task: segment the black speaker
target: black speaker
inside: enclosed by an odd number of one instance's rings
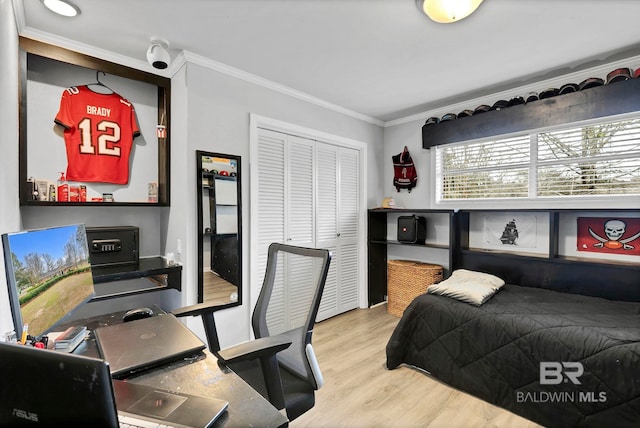
[[[398,217],[397,228],[397,240],[402,243],[424,244],[426,239],[426,218],[420,216],[413,215],[409,216],[402,216]]]

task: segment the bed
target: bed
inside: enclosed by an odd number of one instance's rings
[[[479,306],[441,295],[425,294],[418,297],[408,306],[389,340],[386,350],[388,369],[394,369],[404,364],[421,369],[449,385],[504,408],[540,424],[551,427],[589,426],[598,427],[640,426],[640,303],[608,300],[603,298],[507,284]]]

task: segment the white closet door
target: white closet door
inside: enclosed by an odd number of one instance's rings
[[[273,242],[285,243],[285,205],[284,207],[286,179],[285,160],[286,135],[261,129],[258,136],[257,158],[255,162],[257,173],[259,177],[257,189],[257,233],[253,233],[253,239],[257,240],[256,260],[257,264],[257,274],[252,285],[250,298],[252,311],[263,283],[266,266],[268,246]],[[275,314],[270,316],[279,317],[283,323],[284,305],[280,303]],[[274,294],[280,294],[277,300],[282,303],[282,287],[276,287]]]
[[[328,249],[333,254],[322,298],[317,317],[318,321],[331,317],[338,313],[338,282],[337,273],[339,261],[337,254],[338,230],[338,201],[337,197],[338,191],[338,153],[335,146],[324,143],[316,143],[316,170],[317,184],[316,188],[317,196],[316,247]]]
[[[359,275],[359,225],[361,205],[360,180],[360,150],[258,128],[257,169],[257,211],[257,230],[252,232],[257,240],[257,284],[252,284],[251,300],[254,305],[264,277],[268,245],[272,242],[281,242],[293,245],[329,249],[333,255],[317,319],[322,320],[354,308],[358,307]],[[284,327],[297,316],[289,311],[289,290],[302,283],[304,268],[286,261],[287,272],[278,277],[272,298],[275,304],[268,315],[269,323]]]
[[[285,158],[286,135],[265,130],[261,130],[259,137],[257,167],[257,172],[259,176],[258,187],[258,210],[260,214],[258,218],[258,252],[265,255],[264,263],[266,263],[267,246],[273,242],[284,242],[285,236],[285,208],[284,204],[286,183]]]
[[[358,242],[359,232],[360,192],[360,163],[358,150],[341,147],[338,152],[339,177],[338,220],[339,229],[338,250],[339,261],[338,314],[358,307],[359,265],[359,251]]]
[[[314,212],[314,182],[313,169],[314,141],[294,136],[288,136],[286,168],[287,172],[287,199],[285,203],[285,219],[286,243],[299,246],[312,247],[315,241],[314,234],[315,217]]]
[[[283,202],[285,207],[285,228],[286,244],[307,247],[313,247],[314,241],[314,195],[313,164],[314,142],[303,138],[288,135],[286,149],[287,154],[285,166],[287,173],[286,198]],[[308,269],[314,267],[307,264],[303,258],[285,257],[285,261],[280,259],[282,276],[278,275],[267,314],[269,329],[273,332],[280,332],[290,330],[296,325],[300,325],[299,320],[301,314],[295,313],[296,303],[292,300],[306,295],[310,289]],[[282,316],[281,323],[275,324],[268,314],[273,310],[274,316]],[[273,307],[277,298],[278,305],[282,305],[282,313],[280,314],[279,306]]]
[[[360,201],[359,186],[359,152],[354,149],[345,148],[325,143],[317,143],[316,149],[317,185],[316,189],[318,203],[316,229],[316,247],[329,249],[333,256],[318,314],[317,320],[321,320],[358,307],[358,283],[359,275],[358,263],[359,209]]]
[[[265,273],[268,247],[273,242],[277,242],[300,246],[313,247],[314,241],[314,199],[313,164],[314,142],[310,140],[266,130],[259,130],[258,165],[259,182],[258,189],[258,278],[260,282],[254,289],[259,292]],[[293,260],[280,261],[284,270],[278,270],[267,317],[271,331],[283,331],[288,328],[294,314],[290,314],[289,303],[296,287],[303,283],[296,276],[301,269]]]

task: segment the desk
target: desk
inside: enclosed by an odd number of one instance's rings
[[[136,375],[126,380],[153,387],[223,399],[229,402],[228,410],[213,426],[218,427],[284,427],[288,425],[288,418],[273,406],[241,378],[228,368],[219,366],[216,358],[206,350],[196,355],[193,359],[178,361],[153,370]],[[98,327],[121,322],[124,311],[90,318],[72,323],[86,325],[91,332]],[[100,357],[92,332],[88,338],[74,352],[93,357]],[[159,308],[153,308],[160,312]]]
[[[132,264],[109,266],[94,266],[92,270],[94,282],[96,286],[97,296],[92,300],[99,300],[112,298],[119,295],[134,294],[153,291],[170,288],[181,291],[181,277],[182,265],[170,265],[161,257],[150,257],[148,258],[140,258],[138,263]],[[142,289],[134,288],[130,290],[117,287],[118,281],[138,279],[140,278],[151,278],[156,279],[156,284]]]
[[[172,364],[138,376],[130,379],[130,381],[154,387],[223,399],[229,402],[228,411],[216,422],[215,427],[283,427],[288,425],[288,418],[282,414],[241,378],[228,368],[222,368],[217,364],[217,359],[206,350],[203,357],[196,362]]]

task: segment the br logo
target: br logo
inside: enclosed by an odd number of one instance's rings
[[[571,381],[573,384],[577,385],[581,384],[578,378],[583,374],[584,370],[583,365],[578,362],[540,362],[540,384],[553,385],[557,385],[563,382]]]

